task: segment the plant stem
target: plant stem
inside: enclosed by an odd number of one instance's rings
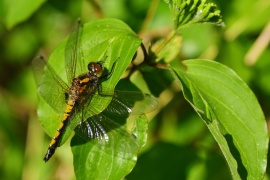
[[[146,49],[143,43],[141,43],[141,47],[143,52],[144,57],[144,61],[147,60],[148,54]]]
[[[143,22],[141,27],[140,32],[144,32],[146,30],[153,19],[155,14],[160,1],[161,0],[152,0],[151,4],[150,5],[144,21]]]
[[[176,32],[174,29],[164,40],[160,46],[158,46],[158,47],[154,52],[156,55],[165,47],[167,43],[169,43],[172,38],[173,38],[176,33]]]
[[[180,26],[177,28],[178,29],[172,31],[165,39],[159,47],[157,47],[157,49],[153,52],[157,55],[166,45],[166,44],[170,42],[170,41],[176,34],[178,32],[182,29],[190,25],[191,24],[193,23],[191,22],[188,23]]]

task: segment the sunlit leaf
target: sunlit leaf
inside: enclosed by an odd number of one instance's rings
[[[101,125],[107,130],[108,142],[104,139],[93,139],[88,142],[81,139],[80,136],[75,135],[71,142],[72,150],[74,157],[74,168],[76,176],[78,180],[91,179],[123,179],[127,174],[131,172],[137,160],[137,154],[142,146],[145,144],[147,137],[146,131],[148,126],[147,125],[147,121],[145,116],[141,116],[135,120],[135,129],[133,129],[133,135],[128,132],[126,127],[117,125],[112,122],[108,125],[108,121]],[[89,121],[93,121],[93,119]]]
[[[121,21],[113,19],[105,19],[85,24],[82,29],[81,40],[81,45],[83,53],[83,59],[85,65],[92,61],[96,61],[105,60],[104,66],[110,69],[113,63],[117,60],[115,70],[109,80],[102,83],[102,90],[112,92],[116,84],[129,64],[141,41],[128,26]],[[39,119],[45,130],[52,138],[62,118],[63,114],[58,114],[45,102],[40,97],[41,101],[39,102],[38,113]],[[66,39],[53,51],[49,59],[49,62],[57,74],[67,83],[67,78],[65,74],[65,53],[64,55]],[[111,97],[107,96],[106,97],[94,96],[91,101],[98,113],[105,109],[108,104],[109,104]],[[62,144],[68,138],[71,132],[67,131],[63,137]],[[85,68],[85,72],[87,72],[87,65]],[[66,92],[64,91],[59,93]]]
[[[174,70],[181,83],[183,91],[185,97],[193,107],[201,118],[204,120],[210,131],[218,143],[227,161],[234,179],[262,179],[266,168],[268,143],[267,130],[264,116],[256,98],[253,93],[241,79],[237,76],[235,72],[223,65],[212,61],[200,60],[191,60],[182,62],[187,66],[187,71]]]
[[[222,17],[220,14],[220,10],[218,10],[216,5],[213,3],[209,3],[205,0],[163,0],[168,4],[171,11],[174,17],[174,22],[175,30],[179,30],[180,27],[187,24],[202,23],[212,23],[218,25],[223,25],[222,22]]]
[[[21,1],[17,0],[13,1],[5,0],[1,0],[0,3],[0,17],[2,17],[3,18],[5,23],[8,28],[11,28],[17,24],[25,20],[30,17],[30,15],[34,13],[37,9],[45,0],[35,0]]]

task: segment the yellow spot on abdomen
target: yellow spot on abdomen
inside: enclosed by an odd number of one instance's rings
[[[54,135],[54,138],[51,140],[50,145],[51,146],[55,144],[56,142],[57,144],[57,140],[55,140],[59,137],[61,129],[64,127],[64,123],[63,122],[67,120],[70,115],[71,111],[73,110],[74,102],[73,100],[69,99],[67,103],[66,109],[62,119],[62,121],[59,125],[57,130]]]
[[[56,142],[56,140],[52,139],[50,143],[50,146],[54,145]]]

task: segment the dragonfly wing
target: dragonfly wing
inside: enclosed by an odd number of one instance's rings
[[[93,117],[101,117],[102,120],[101,115],[96,114],[109,114],[114,115],[129,116],[130,114],[135,115],[139,115],[150,112],[156,109],[158,105],[157,100],[151,95],[139,92],[117,91],[115,91],[111,101],[109,105],[101,113],[97,107],[98,103],[93,104],[92,98],[101,95],[95,94],[96,90],[93,90],[93,92],[89,93],[87,97],[87,101],[83,104],[77,106],[67,129],[68,134],[73,130],[77,128],[78,130],[78,124],[83,124],[82,126],[86,126],[83,121],[89,121],[88,119],[96,119]],[[102,131],[94,133],[92,138],[98,138],[94,136],[96,133],[97,135],[102,134]],[[103,119],[108,119],[105,115]],[[109,97],[101,97],[104,98],[111,98]],[[93,129],[92,132],[96,132]],[[111,120],[107,122],[112,122]],[[91,124],[90,122],[87,124]],[[88,128],[84,128],[85,130]],[[107,127],[106,131],[108,130]],[[88,133],[83,133],[86,134]]]
[[[92,116],[100,113],[96,107],[97,106],[92,104],[92,99],[96,96],[95,93],[95,91],[97,90],[93,89],[93,92],[89,92],[85,98],[85,100],[83,103],[79,104],[78,103],[74,109],[74,113],[73,111],[72,115],[70,119],[71,119],[65,133],[69,134],[68,135],[73,131],[76,126],[87,119]]]
[[[102,149],[121,149],[121,151],[126,151],[129,153],[137,153],[134,151],[138,151],[139,145],[139,143],[135,136],[134,136],[129,132],[126,129],[126,128],[108,118],[101,113],[100,114],[93,116],[89,118],[85,121],[81,123],[74,129],[75,133],[85,140],[87,141],[91,141],[95,142],[97,146],[98,146]],[[113,150],[113,153],[119,153],[118,151],[114,152]]]
[[[81,22],[79,18],[75,23],[67,41],[65,48],[65,59],[66,73],[68,81],[68,82],[72,82],[73,78],[79,74],[75,74],[76,72],[78,73],[82,73],[83,69],[83,65],[82,52],[80,46],[80,36]]]
[[[42,56],[37,56],[32,62],[32,67],[35,80],[38,88],[38,92],[45,101],[58,113],[63,113],[66,105],[65,100],[65,92],[68,88],[67,84],[58,76],[50,65]]]
[[[130,114],[137,115],[148,113],[154,111],[158,106],[158,101],[152,96],[148,94],[139,92],[119,91],[115,91],[112,99],[110,103],[104,111],[113,114],[126,116]]]

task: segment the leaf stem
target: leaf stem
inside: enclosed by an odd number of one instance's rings
[[[141,47],[143,52],[144,58],[144,60],[147,60],[148,54],[146,49],[143,43],[141,43]]]
[[[180,26],[175,30],[172,30],[171,32],[160,45],[160,47],[159,45],[155,51],[154,50],[154,54],[158,55],[157,54],[166,46],[166,43],[167,45],[176,34],[177,33],[182,29],[191,24],[193,23],[191,22],[188,23]]]
[[[168,44],[166,43],[169,43],[171,39],[175,36],[176,32],[174,29],[164,40],[162,43],[161,45],[160,43],[160,47],[159,45],[156,50],[155,49],[154,54],[158,55],[157,54]]]

